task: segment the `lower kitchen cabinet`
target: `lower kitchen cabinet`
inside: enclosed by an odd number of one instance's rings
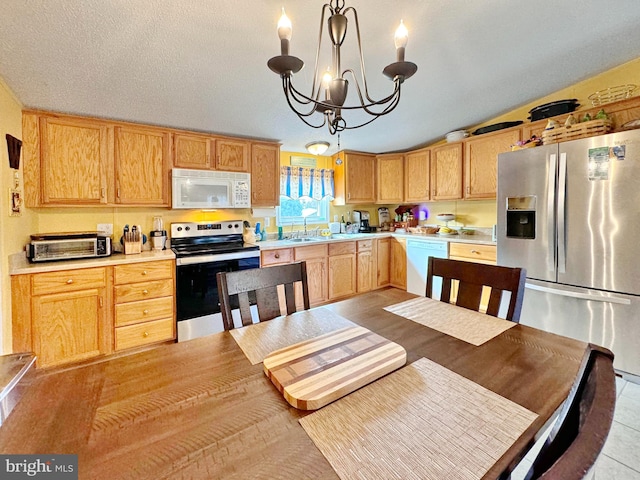
[[[329,269],[328,286],[328,296],[330,300],[352,295],[356,293],[356,274],[357,270],[356,255],[356,241],[349,241],[329,244],[329,250],[328,265]]]
[[[175,339],[175,322],[174,277],[175,268],[173,261],[164,260],[139,263],[118,265],[114,267],[115,335],[115,351]]]
[[[41,273],[12,277],[12,305],[14,309],[14,351],[33,351],[37,358],[37,367],[53,367],[87,359],[111,352],[112,332],[110,317],[108,286],[110,281],[107,268],[89,268],[73,270]]]
[[[407,270],[406,269],[406,238],[393,237],[391,241],[390,284],[397,288],[406,289]]]
[[[388,286],[390,283],[391,250],[391,237],[376,239],[375,251],[376,265],[376,286],[377,288]]]
[[[320,305],[328,300],[328,270],[327,266],[328,244],[315,245],[295,248],[294,253],[295,261],[306,261],[309,297],[310,306]],[[301,285],[299,288],[300,294],[296,293],[296,299],[302,299]]]
[[[470,261],[478,263],[493,264],[495,265],[497,261],[497,249],[495,245],[464,243],[450,242],[449,258],[457,260]]]
[[[375,264],[373,256],[373,240],[361,240],[357,242],[357,292],[361,293],[369,291],[374,288],[375,272]]]

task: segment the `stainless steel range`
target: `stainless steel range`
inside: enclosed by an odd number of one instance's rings
[[[224,330],[220,312],[216,278],[216,273],[254,268],[260,267],[260,253],[257,245],[243,243],[243,220],[234,221],[171,223],[171,248],[176,255],[177,270],[176,275],[177,333],[179,342],[219,332]]]

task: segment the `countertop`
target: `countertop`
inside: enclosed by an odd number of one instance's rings
[[[126,255],[122,253],[115,253],[107,257],[99,257],[71,260],[62,260],[46,262],[31,263],[27,258],[24,252],[14,254],[9,256],[10,270],[10,275],[29,274],[64,270],[88,268],[111,266],[132,263],[146,262],[157,260],[170,260],[175,259],[175,255],[172,250],[168,249],[160,251],[144,251],[138,254],[134,254]]]
[[[377,233],[336,234],[329,237],[312,237],[314,240],[306,241],[297,241],[297,239],[271,240],[256,242],[261,250],[271,250],[280,248],[284,248],[306,246],[332,242],[341,242],[390,237],[435,241],[450,242],[468,243],[490,245],[496,245],[496,242],[492,241],[491,235],[482,234],[462,235],[461,234],[444,236],[436,234],[420,234],[387,232],[381,232]]]

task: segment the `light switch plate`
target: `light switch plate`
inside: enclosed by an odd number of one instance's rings
[[[106,235],[112,235],[113,233],[113,224],[97,224],[97,231],[105,234]]]

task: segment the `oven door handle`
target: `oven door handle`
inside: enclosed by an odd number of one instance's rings
[[[237,252],[217,254],[193,255],[176,259],[176,265],[180,266],[207,263],[211,263],[213,262],[240,259],[244,259],[260,257],[260,250],[252,250],[254,251],[242,252]]]

